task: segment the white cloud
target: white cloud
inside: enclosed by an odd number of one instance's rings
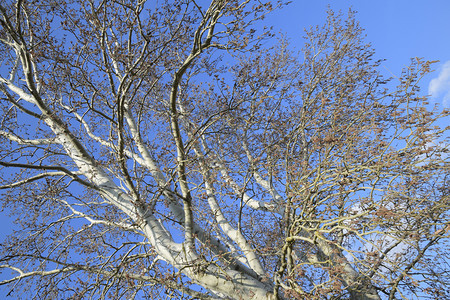
[[[446,61],[443,66],[437,78],[432,79],[429,84],[428,92],[433,98],[437,98],[442,97],[443,101],[443,105],[446,107],[450,107],[450,61]]]

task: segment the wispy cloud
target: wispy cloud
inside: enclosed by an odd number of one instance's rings
[[[428,92],[432,97],[436,99],[442,97],[444,107],[450,107],[450,60],[445,62],[437,77],[431,80],[428,87]]]

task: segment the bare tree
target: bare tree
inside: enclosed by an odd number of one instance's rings
[[[351,11],[346,20],[330,11],[325,25],[306,31],[305,48],[296,56],[284,39],[277,39],[261,23],[265,15],[283,4],[258,1],[212,0],[208,7],[204,1],[185,0],[161,1],[19,1],[0,5],[1,109],[0,141],[1,197],[4,208],[17,218],[17,229],[1,243],[1,269],[11,277],[2,281],[13,295],[50,299],[89,298],[259,299],[385,299],[449,298],[449,174],[448,140],[438,120],[449,113],[429,108],[427,98],[419,95],[418,81],[430,71],[430,62],[414,59],[398,79],[383,79],[376,59]]]

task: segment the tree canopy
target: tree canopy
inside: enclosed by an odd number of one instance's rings
[[[3,284],[12,296],[53,299],[109,298],[180,299],[430,299],[450,297],[449,234],[449,178],[448,131],[439,120],[449,115],[448,111],[430,105],[419,89],[420,81],[431,69],[431,62],[415,57],[397,79],[384,78],[374,51],[368,43],[353,11],[344,16],[329,10],[326,24],[306,30],[303,49],[297,53],[283,37],[274,34],[264,20],[266,14],[287,4],[280,1],[233,0],[97,1],[9,0],[0,5],[0,135],[1,199],[4,211],[16,218],[17,228],[1,242],[0,263]]]

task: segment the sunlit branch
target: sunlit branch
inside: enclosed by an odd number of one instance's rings
[[[54,172],[49,172],[41,173],[35,176],[30,177],[26,179],[19,181],[17,181],[13,183],[0,186],[0,189],[6,189],[18,187],[23,185],[29,183],[39,180],[43,178],[54,176],[67,176],[68,174],[69,173],[56,171]],[[80,175],[75,172],[74,175]]]
[[[7,186],[14,187],[19,186],[25,183],[31,182],[48,176],[55,176],[66,175],[70,177],[76,181],[84,185],[97,190],[97,187],[91,183],[90,183],[85,180],[80,178],[78,175],[85,175],[81,172],[73,172],[61,166],[55,166],[37,165],[18,163],[12,163],[0,161],[0,166],[36,170],[44,170],[61,171],[59,172],[43,173],[30,178],[24,180],[20,182],[16,182]]]
[[[0,136],[2,136],[10,140],[22,145],[46,145],[57,144],[55,138],[47,139],[25,139],[18,136],[14,134],[1,130],[0,131]]]
[[[0,268],[5,269],[9,269],[18,273],[19,275],[10,279],[4,280],[0,283],[2,285],[20,280],[28,277],[39,276],[48,276],[63,273],[69,273],[79,271],[84,271],[95,274],[103,275],[109,277],[121,279],[126,279],[135,280],[154,283],[161,283],[161,281],[153,277],[144,275],[127,272],[114,272],[108,271],[102,268],[97,268],[85,265],[79,264],[74,265],[68,264],[61,268],[44,271],[39,271],[25,272],[21,269],[13,266],[7,265],[0,265]],[[164,282],[173,288],[179,290],[196,298],[201,299],[210,299],[201,293],[187,288],[181,288],[175,283],[170,283]],[[61,261],[57,263],[64,265]]]

